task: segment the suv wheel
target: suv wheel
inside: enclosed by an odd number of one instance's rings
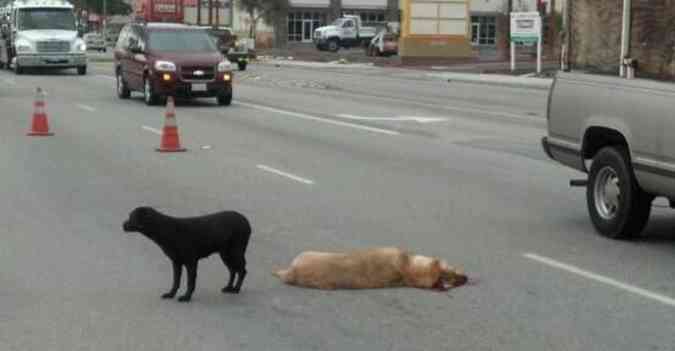
[[[615,239],[627,239],[637,236],[642,231],[646,224],[650,214],[653,196],[644,192],[638,185],[631,167],[628,151],[623,147],[605,147],[598,152],[592,162],[587,190],[587,205],[590,217],[596,229],[601,235]]]
[[[146,76],[144,79],[144,87],[143,91],[145,104],[149,106],[156,105],[158,102],[158,96],[154,93],[152,85],[150,81]]]
[[[122,76],[121,72],[118,71],[116,75],[116,83],[117,96],[121,99],[127,99],[130,97],[131,93],[127,85]]]
[[[86,75],[87,71],[87,66],[79,66],[81,67],[77,67],[77,71],[78,75]]]
[[[223,106],[227,106],[231,105],[232,99],[232,93],[230,92],[231,93],[222,94],[217,97],[217,101],[219,105]]]

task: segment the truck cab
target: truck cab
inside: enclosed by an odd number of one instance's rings
[[[76,68],[79,75],[87,74],[86,43],[81,39],[77,29],[73,5],[64,0],[17,0],[9,5],[5,19],[5,24],[0,35],[0,66],[13,66],[16,74],[22,74],[26,68],[38,67],[57,68]]]

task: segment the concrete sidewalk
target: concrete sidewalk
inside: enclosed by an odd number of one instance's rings
[[[452,72],[440,72],[436,73],[424,73],[425,76],[430,78],[452,82],[460,82],[480,84],[495,85],[510,86],[524,88],[531,88],[535,89],[548,90],[552,83],[553,79],[549,78],[514,76],[498,74],[456,73]]]
[[[347,60],[339,60],[327,62],[322,62],[298,60],[291,58],[282,59],[265,57],[259,57],[255,62],[261,64],[279,66],[299,67],[316,68],[372,68],[375,66],[371,63],[354,63]]]
[[[504,74],[492,74],[461,72],[436,72],[426,69],[422,69],[395,67],[382,67],[376,66],[371,63],[355,63],[335,61],[336,62],[319,62],[271,58],[261,58],[257,64],[270,65],[281,67],[310,68],[350,69],[369,70],[381,70],[383,76],[394,72],[397,77],[422,78],[478,84],[496,85],[547,90],[549,89],[552,82],[552,78],[542,78],[531,75],[525,76],[516,76]]]

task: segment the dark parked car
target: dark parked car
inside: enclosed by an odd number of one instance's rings
[[[231,29],[226,27],[204,27],[214,39],[219,50],[233,63],[237,63],[239,70],[243,71],[245,70],[250,59],[255,58],[255,52],[249,49],[244,41],[238,40],[237,36],[233,34]]]
[[[233,77],[230,63],[220,52],[206,30],[181,24],[153,23],[133,23],[125,26],[120,33],[114,53],[114,64],[117,82],[117,93],[120,98],[129,98],[131,91],[142,91],[147,105],[157,104],[163,97],[172,96],[191,98],[196,97],[216,97],[219,105],[230,105],[232,98],[232,81]]]

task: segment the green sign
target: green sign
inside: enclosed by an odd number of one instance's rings
[[[538,41],[538,37],[526,36],[512,36],[511,39],[512,42],[528,44],[536,43]]]

